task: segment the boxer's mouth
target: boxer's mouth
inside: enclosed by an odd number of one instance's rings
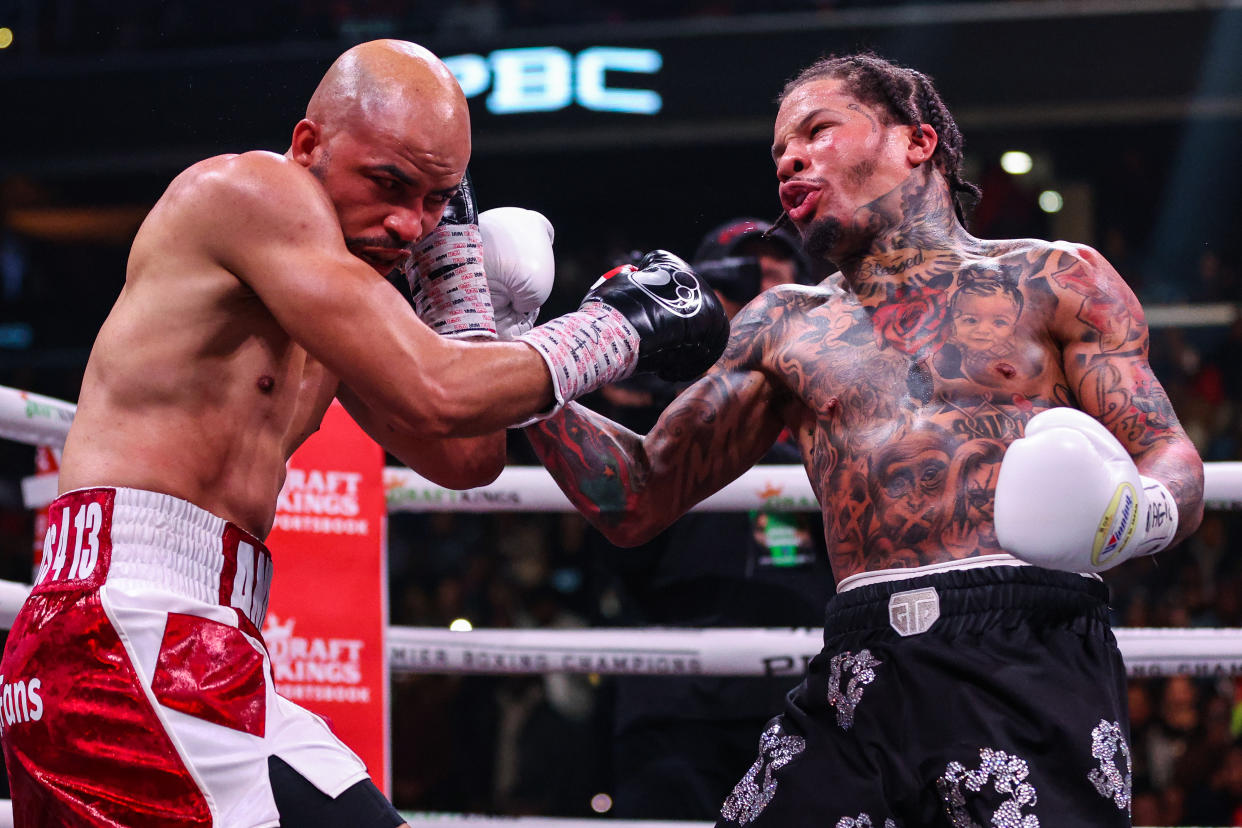
[[[822,192],[819,185],[804,181],[791,180],[782,184],[779,189],[779,195],[782,206],[792,221],[799,223],[807,218],[813,212]]]
[[[403,264],[410,255],[409,249],[404,248],[373,247],[372,246],[355,248],[352,252],[376,269],[386,272]]]

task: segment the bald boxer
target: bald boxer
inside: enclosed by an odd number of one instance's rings
[[[1203,466],[1148,363],[1148,332],[1139,303],[1116,271],[1093,248],[1064,242],[978,239],[964,228],[965,205],[978,191],[962,178],[962,136],[929,77],[864,53],[820,60],[795,77],[781,93],[772,149],[782,206],[811,257],[840,269],[816,287],[786,285],[767,291],[735,316],[725,357],[667,408],[649,435],[639,437],[574,404],[526,433],[573,503],[617,544],[640,543],[750,467],[785,427],[794,433],[821,509],[837,593],[827,604],[823,650],[759,741],[759,756],[721,806],[719,826],[901,827],[994,825],[1071,828],[1129,825],[1130,767],[1124,667],[1109,625],[1105,588],[1094,572],[1178,543],[1198,526],[1203,510]]]
[[[550,285],[552,227],[542,216],[518,209],[476,215],[463,182],[471,147],[466,99],[446,66],[423,47],[396,40],[357,45],[335,60],[315,91],[284,155],[258,151],[208,158],[177,175],[136,234],[123,288],[93,347],[64,454],[41,570],[8,638],[3,661],[3,740],[17,826],[337,826],[389,828],[403,821],[370,780],[361,762],[319,718],[275,694],[261,629],[273,567],[262,541],[271,528],[287,461],[336,398],[385,449],[440,485],[463,489],[493,480],[504,462],[504,426],[549,414],[569,399],[637,370],[688,378],[706,369],[722,350],[728,326],[720,306],[681,259],[662,251],[596,285],[578,310],[533,329],[530,323]]]

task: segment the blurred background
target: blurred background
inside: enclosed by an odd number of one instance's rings
[[[1242,250],[1242,3],[1237,0],[990,0],[906,3],[854,0],[444,0],[261,0],[203,3],[186,0],[3,0],[0,14],[0,383],[74,401],[90,345],[122,283],[128,246],[144,215],[179,169],[207,155],[261,148],[282,153],[318,79],[339,51],[359,41],[391,36],[418,41],[448,60],[470,98],[475,146],[471,169],[481,208],[514,204],[542,211],[557,228],[558,284],[543,319],[573,308],[591,280],[635,249],[667,248],[690,258],[707,232],[738,216],[774,219],[779,209],[769,150],[776,95],[786,79],[822,54],[866,47],[931,74],[965,134],[967,176],[984,189],[970,229],[979,237],[1054,237],[1094,245],[1110,259],[1145,304],[1152,327],[1152,362],[1205,461],[1241,460],[1242,342],[1239,276]],[[776,552],[776,526],[764,515],[673,527],[679,538],[624,552],[611,547],[574,515],[403,515],[390,521],[390,603],[392,624],[442,627],[461,617],[478,627],[674,625],[813,626],[830,587],[814,520],[780,528],[796,562],[768,579],[754,550]],[[393,678],[394,798],[400,809],[573,816],[595,813],[709,819],[710,814],[672,812],[683,796],[659,792],[660,783],[690,772],[645,757],[644,727],[670,733],[669,714],[651,699],[693,698],[688,738],[715,759],[720,780],[744,774],[759,737],[752,720],[788,687],[709,683],[684,687],[589,676],[483,677],[420,675]],[[1242,683],[1221,676],[1133,681],[1134,824],[1242,824]],[[1212,510],[1197,535],[1178,549],[1110,572],[1118,626],[1242,626],[1242,540],[1238,514]],[[19,481],[34,470],[34,448],[1,442],[0,578],[29,582],[33,527]],[[588,403],[643,431],[674,390],[637,383],[596,394]],[[746,694],[745,753],[709,745],[724,715],[709,702]],[[672,547],[721,556],[708,566],[670,560]],[[534,462],[519,435],[510,440],[512,463]],[[704,799],[723,800],[733,783],[705,782]]]

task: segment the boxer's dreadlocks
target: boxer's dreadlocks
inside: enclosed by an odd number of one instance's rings
[[[918,127],[921,138],[921,124],[926,123],[934,129],[939,139],[932,158],[949,183],[956,217],[965,226],[967,210],[980,198],[980,188],[962,178],[963,139],[955,121],[930,79],[918,71],[896,65],[870,52],[851,55],[822,58],[806,68],[786,84],[777,101],[782,102],[796,88],[810,81],[831,78],[844,80],[848,92],[862,102],[879,107],[895,122]]]

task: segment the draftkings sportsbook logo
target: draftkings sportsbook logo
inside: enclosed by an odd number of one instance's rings
[[[356,472],[329,470],[289,468],[284,486],[278,498],[275,527],[287,531],[364,536],[370,534],[370,521],[359,516],[361,511],[359,490],[363,475]]]
[[[290,617],[282,621],[273,613],[269,613],[262,633],[268,650],[275,682],[281,695],[296,701],[328,701],[354,703],[369,703],[372,699],[371,688],[363,683],[361,656],[365,643],[362,639],[299,636],[295,634],[296,618]]]

